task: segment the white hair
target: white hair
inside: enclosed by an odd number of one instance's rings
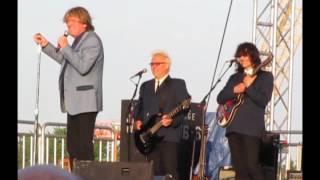
[[[169,55],[168,56],[168,52],[167,54],[164,50],[156,50],[152,52],[152,57],[156,56],[160,56],[165,58],[169,65],[170,63],[171,65],[171,59]]]

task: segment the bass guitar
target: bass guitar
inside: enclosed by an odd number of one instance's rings
[[[230,125],[240,105],[243,104],[243,99],[244,95],[245,94],[241,93],[237,95],[237,97],[231,100],[229,100],[224,104],[219,104],[217,110],[216,118],[217,120],[217,124],[222,127],[226,127]],[[249,73],[246,74],[252,77],[263,67],[270,63],[272,61],[273,57],[272,53],[269,53],[269,54],[266,60],[265,60],[258,66]]]
[[[163,138],[156,135],[156,132],[163,126],[161,121],[156,122],[156,120],[162,117],[163,115],[162,113],[158,113],[153,115],[148,119],[147,124],[143,125],[141,129],[134,132],[135,145],[140,152],[141,154],[146,155],[150,153],[154,148],[156,143],[162,140]],[[191,98],[189,98],[185,100],[178,106],[168,113],[168,118],[172,118],[181,111],[190,107],[191,102]]]

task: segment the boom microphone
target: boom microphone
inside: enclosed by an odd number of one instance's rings
[[[129,78],[131,79],[137,76],[141,76],[142,74],[147,72],[147,70],[145,67],[144,69],[140,71],[134,75]]]
[[[225,61],[226,63],[230,63],[228,62],[233,63],[237,61],[237,59],[236,59],[233,59]]]

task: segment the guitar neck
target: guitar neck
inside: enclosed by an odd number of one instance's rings
[[[265,60],[254,69],[252,75],[249,76],[254,76],[260,69],[268,64],[272,61],[273,57],[274,56],[270,53],[267,58],[266,60]]]
[[[167,117],[171,118],[175,116],[176,114],[182,110],[182,106],[179,106],[177,107],[167,115],[169,116]]]
[[[150,130],[151,133],[154,134],[156,132],[163,126],[161,121],[160,121],[156,123]],[[182,106],[179,106],[177,107],[169,113],[168,114],[168,118],[172,118],[173,117],[179,112],[182,110]]]
[[[260,65],[256,67],[253,71],[253,73],[249,76],[252,76],[256,75],[259,70],[265,65],[261,64]]]

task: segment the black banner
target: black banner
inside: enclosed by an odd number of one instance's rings
[[[190,170],[192,157],[192,152],[194,156],[193,165],[193,169],[197,164],[199,159],[201,140],[201,126],[203,118],[203,111],[200,104],[198,103],[191,103],[191,107],[184,121],[183,121],[181,129],[182,129],[181,140],[181,146],[179,155],[180,178],[183,179],[189,179]]]

